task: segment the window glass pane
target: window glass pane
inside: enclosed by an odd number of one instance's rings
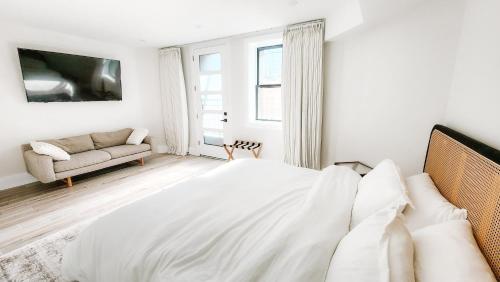
[[[266,120],[281,121],[282,117],[281,116],[281,87],[276,87],[272,88],[258,88],[257,99],[257,119],[262,120]]]
[[[281,77],[282,55],[282,47],[275,47],[277,48],[263,49],[259,50],[258,54],[259,64],[259,85],[266,84],[281,84]]]
[[[204,143],[204,144],[208,145],[223,146],[224,142],[223,138],[223,134],[222,132],[212,131],[204,131],[203,135]]]
[[[212,74],[210,75],[200,75],[200,91],[204,92],[207,91],[221,91],[221,79],[222,79],[220,74]]]
[[[216,71],[220,71],[221,69],[221,57],[219,53],[216,53],[212,54],[200,55],[199,59],[200,69],[201,72]]]
[[[223,129],[223,122],[221,121],[223,118],[223,117],[222,113],[203,113],[203,128],[216,129]]]
[[[222,110],[223,108],[222,103],[222,95],[220,94],[211,94],[209,95],[201,95],[202,107],[203,110]]]

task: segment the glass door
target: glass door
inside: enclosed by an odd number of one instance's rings
[[[225,106],[229,104],[226,93],[227,79],[224,74],[224,46],[217,47],[200,49],[195,50],[193,59],[195,64],[196,79],[195,86],[195,91],[199,106],[197,114],[198,121],[200,154],[208,156],[227,159],[223,145],[227,137],[228,123],[228,113]]]

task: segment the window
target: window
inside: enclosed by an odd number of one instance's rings
[[[257,48],[257,68],[256,101],[256,120],[267,121],[281,121],[282,117],[281,110],[281,80],[282,58],[282,45],[274,45],[272,46],[261,47]]]

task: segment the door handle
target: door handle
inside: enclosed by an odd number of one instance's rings
[[[228,122],[227,118],[225,118],[219,121],[226,122],[227,123]]]

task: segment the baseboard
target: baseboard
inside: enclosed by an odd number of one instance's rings
[[[14,187],[31,183],[39,181],[30,174],[26,172],[22,172],[24,173],[20,173],[2,177],[0,177],[0,190],[3,190]]]
[[[189,154],[192,155],[196,156],[200,156],[199,146],[195,146],[197,147],[189,147]]]
[[[168,146],[165,144],[161,144],[157,145],[155,149],[155,153],[167,153],[168,151]]]
[[[167,145],[165,144],[159,144],[155,146],[153,152],[156,153],[162,154],[165,153],[169,153],[169,149]],[[189,147],[189,154],[199,156],[199,150],[195,147]],[[194,152],[196,153],[191,153]]]

